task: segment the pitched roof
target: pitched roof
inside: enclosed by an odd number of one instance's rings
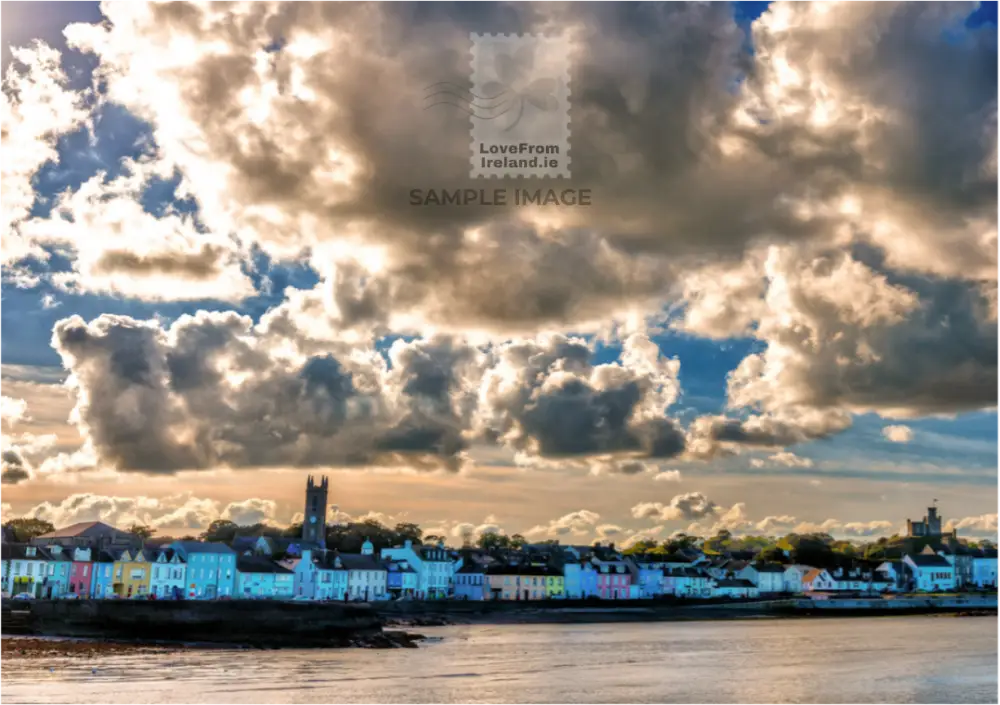
[[[346,553],[340,553],[339,557],[343,566],[349,570],[363,570],[372,571],[385,570],[385,566],[373,557],[369,555]]]
[[[920,554],[908,555],[908,557],[917,567],[946,567],[950,568],[951,564],[944,558],[938,555]]]
[[[3,553],[2,558],[6,560],[51,560],[51,557],[45,548],[22,543],[8,543],[2,545]],[[28,555],[28,549],[34,549],[34,555]]]
[[[91,522],[81,522],[49,532],[42,534],[37,537],[41,539],[56,538],[97,537],[109,534],[113,535],[126,533],[119,530],[114,527],[102,522],[95,521]]]
[[[261,556],[237,556],[237,571],[244,573],[257,573],[292,574],[293,571],[268,558]]]

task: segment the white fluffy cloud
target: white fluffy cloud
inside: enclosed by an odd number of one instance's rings
[[[145,496],[121,497],[82,493],[69,496],[60,502],[42,502],[29,509],[24,515],[49,521],[58,527],[86,521],[100,521],[124,528],[134,523],[151,526],[163,533],[202,529],[217,518],[228,519],[242,525],[266,521],[270,523],[282,523],[275,515],[275,505],[273,501],[254,498],[226,504],[185,493],[157,498]]]
[[[22,399],[15,399],[4,395],[0,397],[0,421],[10,429],[20,422],[28,418],[27,413],[27,403]]]
[[[592,533],[600,517],[596,512],[585,510],[578,510],[551,521],[546,525],[538,525],[528,530],[525,535],[529,537],[556,537],[568,535],[582,535]]]
[[[882,428],[882,436],[887,440],[894,443],[907,443],[911,441],[914,435],[911,428],[904,425],[892,425]]]
[[[721,508],[701,492],[692,492],[674,496],[669,503],[651,502],[643,502],[631,507],[632,518],[641,519],[649,518],[659,521],[692,520],[700,519],[715,514]]]
[[[2,172],[3,205],[2,212],[4,242],[3,264],[11,264],[29,255],[45,256],[36,244],[20,233],[21,224],[27,218],[36,199],[32,178],[42,165],[58,159],[56,144],[60,136],[80,128],[89,115],[83,107],[85,95],[69,89],[67,77],[60,64],[60,53],[43,44],[35,43],[32,47],[11,48],[13,60],[9,65],[3,79],[2,149],[4,154]]]
[[[756,458],[750,460],[751,466],[759,468],[767,467],[769,464],[793,468],[809,468],[814,466],[812,459],[801,457],[789,451],[783,451],[770,455],[766,459]]]

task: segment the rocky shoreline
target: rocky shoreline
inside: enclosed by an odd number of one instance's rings
[[[207,650],[276,650],[289,647],[277,647],[264,644],[230,644],[132,641],[49,637],[5,636],[0,641],[0,656],[5,659],[26,660],[56,658],[91,658],[119,654],[144,654],[155,655]],[[419,642],[425,639],[424,635],[400,631],[387,631],[377,634],[349,639],[342,643],[330,644],[329,648],[354,648],[377,649],[417,648]]]
[[[169,644],[119,642],[82,639],[71,639],[6,636],[0,639],[0,653],[3,659],[32,659],[57,657],[74,658],[89,658],[120,653],[134,654],[138,653],[155,654],[166,654],[189,650],[197,647],[183,644]]]

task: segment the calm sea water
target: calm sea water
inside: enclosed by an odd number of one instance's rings
[[[210,651],[154,656],[106,656],[94,661],[73,659],[5,660],[2,666],[2,694],[4,703],[133,703],[494,702],[498,703],[655,702],[907,702],[928,703],[997,702],[997,619],[991,618],[892,617],[888,618],[626,624],[462,626],[421,629],[434,639],[417,650],[356,650]]]

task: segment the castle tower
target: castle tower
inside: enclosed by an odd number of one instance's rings
[[[307,481],[305,509],[302,531],[302,542],[311,542],[317,544],[322,548],[326,548],[326,521],[328,494],[328,479],[323,477],[318,485],[313,478],[310,474]]]
[[[939,535],[942,533],[941,528],[941,519],[937,514],[937,506],[928,507],[928,512],[926,520],[927,526],[927,533],[930,535]]]

